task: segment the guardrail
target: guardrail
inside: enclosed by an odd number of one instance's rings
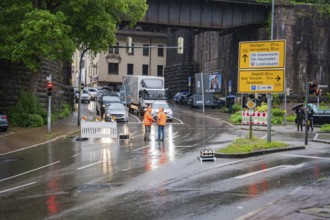
[[[81,138],[113,138],[118,139],[117,128],[117,123],[116,121],[112,122],[95,122],[81,120]]]

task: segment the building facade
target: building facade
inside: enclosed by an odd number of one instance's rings
[[[87,51],[82,59],[81,76],[81,83],[89,87],[101,87],[106,86],[110,88],[114,91],[119,91],[122,85],[123,76],[128,75],[139,75],[164,76],[164,70],[166,63],[167,34],[159,31],[159,28],[157,32],[149,30],[145,31],[141,28],[137,28],[134,30],[118,30],[116,37],[116,44],[113,46],[109,46],[109,50],[107,52],[98,54],[94,57]],[[73,86],[77,87],[79,83],[79,68],[80,58],[82,51],[77,51],[73,58],[74,62],[72,66],[73,82]],[[132,38],[132,47],[130,52],[127,48],[126,49],[128,36]]]

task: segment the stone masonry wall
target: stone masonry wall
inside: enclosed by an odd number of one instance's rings
[[[274,39],[285,39],[287,44],[286,53],[286,75],[289,88],[293,90],[293,93],[304,93],[306,80],[312,82],[330,86],[330,78],[329,74],[330,66],[330,15],[321,15],[316,7],[305,5],[295,5],[283,4],[275,7],[275,22]]]
[[[52,74],[53,89],[52,102],[52,112],[60,111],[66,103],[72,106],[74,105],[73,88],[69,84],[71,75],[70,73],[70,69],[67,64],[65,65],[55,62],[44,62],[41,71],[37,74],[33,74],[26,69],[23,65],[10,63],[0,59],[0,109],[1,109],[8,114],[11,107],[15,105],[19,98],[20,91],[29,91],[35,94],[47,111],[48,106],[47,85],[46,77]]]

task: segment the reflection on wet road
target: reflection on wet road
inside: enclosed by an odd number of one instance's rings
[[[0,160],[0,219],[177,219],[234,219],[280,198],[304,184],[329,175],[330,161],[330,147],[321,143],[317,148],[283,153],[277,153],[244,159],[219,159],[215,162],[200,162],[197,158],[200,149],[204,147],[215,149],[225,146],[236,137],[246,136],[247,131],[237,129],[210,114],[203,115],[190,109],[177,107],[174,111],[176,119],[166,125],[164,142],[154,141],[157,134],[156,126],[152,126],[151,141],[143,141],[143,126],[139,117],[130,115],[129,123],[118,123],[118,133],[130,133],[129,140],[117,140],[105,138],[76,141],[79,134],[50,143],[7,155]],[[89,104],[85,106],[92,109]]]

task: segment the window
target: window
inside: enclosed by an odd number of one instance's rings
[[[149,44],[143,44],[143,56],[149,56]]]
[[[131,53],[128,53],[128,55],[134,55],[134,44],[132,43]]]
[[[142,75],[148,75],[148,68],[149,66],[145,64],[143,64],[142,69]]]
[[[119,54],[119,47],[118,49],[119,43],[117,42],[114,46],[110,46],[109,49],[109,54]]]
[[[134,65],[132,64],[127,64],[127,75],[133,75],[133,73]]]
[[[162,45],[158,45],[158,55],[159,57],[163,57],[164,55],[164,46]]]
[[[118,74],[119,72],[119,64],[117,63],[108,63],[108,74]]]
[[[161,65],[157,65],[157,76],[163,76],[163,66]]]

